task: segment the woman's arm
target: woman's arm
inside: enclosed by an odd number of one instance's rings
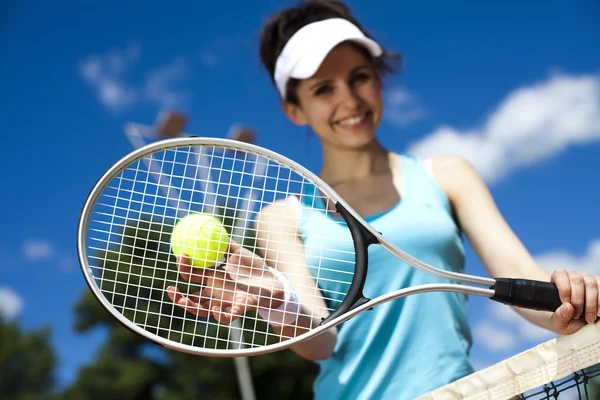
[[[276,327],[272,328],[287,337],[295,337],[320,324],[322,318],[327,317],[328,313],[325,302],[321,296],[318,288],[314,280],[310,278],[310,272],[306,264],[304,250],[298,234],[298,203],[292,198],[263,207],[257,221],[257,232],[259,248],[267,264],[284,274],[294,287],[300,298],[301,304],[300,316],[295,326],[286,325],[283,329]],[[333,328],[314,338],[297,344],[291,349],[304,358],[314,360],[320,360],[328,358],[332,354],[337,338],[337,330]]]
[[[557,285],[563,305],[554,313],[515,308],[520,314],[533,323],[560,334],[567,334],[575,332],[587,322],[592,324],[597,318],[599,301],[598,284],[599,277],[559,269],[550,274],[540,267],[505,221],[498,209],[487,187],[471,165],[465,160],[459,157],[440,157],[433,160],[432,167],[434,177],[447,196],[457,220],[490,276],[534,279],[542,281],[552,281]],[[582,314],[585,318],[578,319]]]

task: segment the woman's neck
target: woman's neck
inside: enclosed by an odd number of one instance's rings
[[[345,182],[366,179],[378,174],[385,173],[390,171],[389,153],[378,141],[374,140],[366,147],[359,149],[348,149],[332,148],[327,146],[323,146],[323,166],[320,175],[324,181],[333,186]]]

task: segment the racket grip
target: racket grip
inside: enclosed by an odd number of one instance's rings
[[[554,283],[523,279],[498,278],[493,288],[495,293],[490,299],[517,307],[554,312],[562,305],[558,290]]]

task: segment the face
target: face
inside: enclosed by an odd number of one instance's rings
[[[331,51],[313,77],[301,81],[297,89],[298,105],[284,101],[284,108],[289,118],[295,123],[301,125],[310,125],[312,129],[325,145],[346,148],[358,148],[366,146],[373,140],[383,112],[382,87],[378,74],[365,54],[350,44],[342,43]]]

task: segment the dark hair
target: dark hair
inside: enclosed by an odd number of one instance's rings
[[[343,18],[357,26],[367,37],[372,38],[362,25],[354,18],[350,9],[345,3],[337,0],[303,0],[297,6],[285,9],[274,15],[264,24],[261,34],[260,53],[261,60],[274,84],[274,72],[277,59],[287,42],[299,29],[311,23],[332,18]],[[356,45],[357,49],[361,50],[371,61],[380,76],[395,72],[394,61],[401,61],[401,56],[384,50],[380,57],[375,58],[362,46]],[[299,80],[291,78],[288,82],[285,95],[287,101],[298,104],[296,92]]]

